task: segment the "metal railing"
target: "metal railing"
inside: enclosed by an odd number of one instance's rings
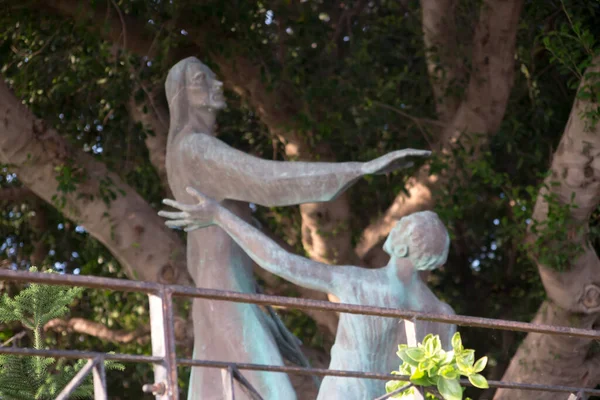
[[[107,400],[104,360],[154,364],[154,384],[144,385],[143,390],[154,394],[157,400],[178,400],[177,366],[216,368],[226,371],[229,384],[227,389],[229,399],[234,400],[234,390],[235,382],[252,399],[262,399],[260,395],[243,376],[240,370],[264,371],[303,375],[348,377],[383,380],[397,380],[403,376],[366,372],[227,362],[220,361],[180,358],[176,356],[173,314],[173,296],[287,307],[301,309],[323,310],[402,319],[412,321],[421,320],[475,327],[503,330],[540,333],[600,340],[600,331],[458,315],[433,314],[397,309],[336,303],[306,299],[243,293],[165,284],[88,276],[51,274],[0,270],[0,281],[5,281],[86,287],[94,289],[108,289],[127,292],[140,292],[149,295],[149,303],[151,327],[152,356],[67,350],[39,350],[27,348],[0,347],[0,354],[78,359],[89,359],[87,363],[56,398],[67,399],[69,395],[91,372],[93,376],[95,400]],[[588,395],[600,395],[600,390],[576,387],[497,381],[489,380],[490,388],[499,388],[556,392],[561,392],[570,399],[586,399]],[[472,386],[468,380],[461,380],[463,386]],[[378,399],[386,399],[385,395]]]

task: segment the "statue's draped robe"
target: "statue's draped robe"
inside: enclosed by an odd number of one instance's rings
[[[419,269],[405,257],[406,252],[400,255],[393,254],[389,264],[385,268],[369,269],[351,266],[333,267],[287,252],[255,228],[231,213],[221,210],[214,222],[232,237],[239,246],[261,267],[295,284],[311,289],[336,295],[342,303],[409,310],[438,314],[453,314],[451,307],[440,301],[419,277]],[[342,313],[334,345],[331,352],[330,369],[383,373],[388,373],[398,368],[400,362],[395,353],[397,344],[407,343],[406,321],[392,318]],[[385,390],[383,381],[356,378],[328,376],[323,379],[317,400],[360,400],[378,398]],[[457,328],[453,325],[417,321],[413,339],[421,341],[426,334],[439,334],[444,349],[449,350],[452,336]],[[422,215],[414,222],[421,230],[431,217]],[[194,218],[205,226],[208,219],[200,213],[189,222],[192,227]],[[446,253],[442,249],[448,241],[433,237],[428,239],[442,242],[441,254]],[[444,262],[445,256],[434,256],[428,251],[428,257]],[[419,242],[406,251],[419,253]],[[428,228],[421,232],[412,232],[413,236],[419,234],[423,240]]]
[[[398,344],[407,344],[405,321],[392,318],[346,314],[341,314],[335,343],[331,350],[331,362],[328,368],[336,370],[348,370],[387,374],[398,369],[402,362],[396,354]],[[348,276],[348,282],[361,281],[360,285],[335,285],[329,292],[336,294],[342,303],[394,308],[438,314],[454,314],[452,308],[438,299],[418,277],[409,286],[390,285],[390,281],[382,269],[377,271],[371,270],[358,272],[366,273],[363,280],[356,276]],[[321,386],[316,400],[352,400],[375,399],[385,394],[385,381],[367,379],[326,376]],[[447,350],[451,350],[451,337],[456,331],[456,326],[426,321],[417,321],[414,325],[416,341],[420,342],[429,333],[440,336],[443,348]],[[352,268],[354,273],[360,270]]]
[[[407,165],[404,159],[411,156],[422,157],[429,154],[422,151],[394,152],[378,159],[375,164],[351,162],[339,163],[278,162],[259,159],[234,149],[212,136],[214,116],[208,108],[222,108],[225,104],[219,101],[220,83],[212,71],[198,60],[191,57],[177,63],[170,71],[165,86],[170,112],[170,126],[166,161],[169,184],[176,200],[182,203],[193,203],[195,199],[184,190],[190,185],[219,202],[244,220],[250,221],[248,202],[266,206],[284,206],[332,200],[366,173],[384,173]],[[194,329],[194,358],[264,364],[284,365],[273,332],[278,331],[276,321],[253,305],[197,299],[193,303],[192,313]],[[252,293],[256,293],[251,260],[241,248],[219,227],[214,226],[187,234],[187,264],[190,273],[197,287]],[[280,373],[244,371],[244,375],[266,400],[294,400],[296,396],[287,375]],[[221,370],[195,367],[191,373],[189,400],[221,400],[226,394]],[[236,399],[245,399],[244,394],[237,390]],[[287,341],[279,335],[279,341]]]
[[[183,203],[193,203],[194,199],[184,189],[190,185],[218,201],[246,221],[250,220],[250,208],[244,201],[269,206],[282,206],[310,202],[331,200],[361,176],[359,163],[322,163],[278,162],[259,159],[234,149],[212,136],[198,132],[189,131],[170,136],[167,152],[167,168],[169,183],[176,200]],[[283,361],[272,334],[268,327],[268,317],[257,306],[239,303],[198,299],[193,301],[194,347],[194,358],[203,359],[281,365]],[[252,272],[252,261],[232,239],[217,226],[191,232],[187,238],[187,258],[189,271],[197,287],[255,293],[255,283]],[[297,398],[286,374],[249,371],[243,371],[244,375],[265,399],[281,400]],[[214,400],[223,398],[224,381],[221,370],[196,367],[192,369],[190,381],[190,399]],[[235,398],[243,398],[239,391]]]

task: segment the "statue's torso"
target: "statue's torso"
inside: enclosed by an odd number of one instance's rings
[[[396,356],[397,344],[408,343],[404,320],[354,314],[341,314],[335,344],[332,348],[330,369],[347,370],[388,374],[397,369],[402,361]],[[449,306],[437,299],[424,283],[420,281],[409,287],[398,285],[390,281],[381,270],[369,271],[370,279],[363,280],[360,285],[346,285],[339,294],[340,302],[347,303],[445,314],[454,313]],[[349,378],[326,377],[321,386],[318,399],[360,400],[378,397],[385,393],[385,381]],[[449,350],[451,337],[455,330],[455,326],[423,321],[416,321],[416,340],[420,342],[427,333],[440,334],[443,347]]]
[[[192,308],[194,328],[194,358],[201,359],[264,364],[283,365],[283,361],[273,338],[268,328],[264,313],[255,305],[203,299],[195,299]],[[252,262],[240,247],[219,227],[213,226],[189,233],[187,237],[187,263],[189,272],[198,287],[249,293],[255,293],[255,283],[252,273]],[[190,185],[211,197],[219,191],[206,184],[195,175],[199,172],[187,169],[176,142],[170,144],[167,153],[167,170],[170,186],[176,200],[190,205],[197,201],[184,190]],[[190,399],[215,400],[225,399],[224,382],[221,370],[197,367],[192,369],[190,380]],[[244,371],[243,374],[265,399],[287,399],[294,400],[296,396],[286,375],[251,371]],[[248,204],[218,199],[227,208],[246,220],[250,219],[250,212]],[[244,394],[238,391],[235,398],[245,399]]]

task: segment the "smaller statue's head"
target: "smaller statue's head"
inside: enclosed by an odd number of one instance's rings
[[[226,105],[223,93],[223,83],[217,79],[215,75],[210,68],[194,57],[189,57],[179,62],[171,68],[167,77],[165,86],[167,99],[169,103],[170,107],[178,106],[199,107],[217,110],[225,108]]]
[[[450,241],[448,233],[446,228],[435,212],[428,211],[414,213],[399,220],[390,233],[384,245],[384,249],[392,258],[408,258],[411,262],[416,270],[422,271],[435,269],[440,267],[446,262],[448,254]]]

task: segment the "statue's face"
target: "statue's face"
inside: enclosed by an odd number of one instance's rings
[[[186,71],[186,77],[187,81],[186,88],[188,95],[188,101],[191,106],[206,107],[213,109],[222,109],[226,107],[226,103],[223,93],[223,83],[216,79],[216,75],[207,67],[203,64],[199,63],[192,63]]]

